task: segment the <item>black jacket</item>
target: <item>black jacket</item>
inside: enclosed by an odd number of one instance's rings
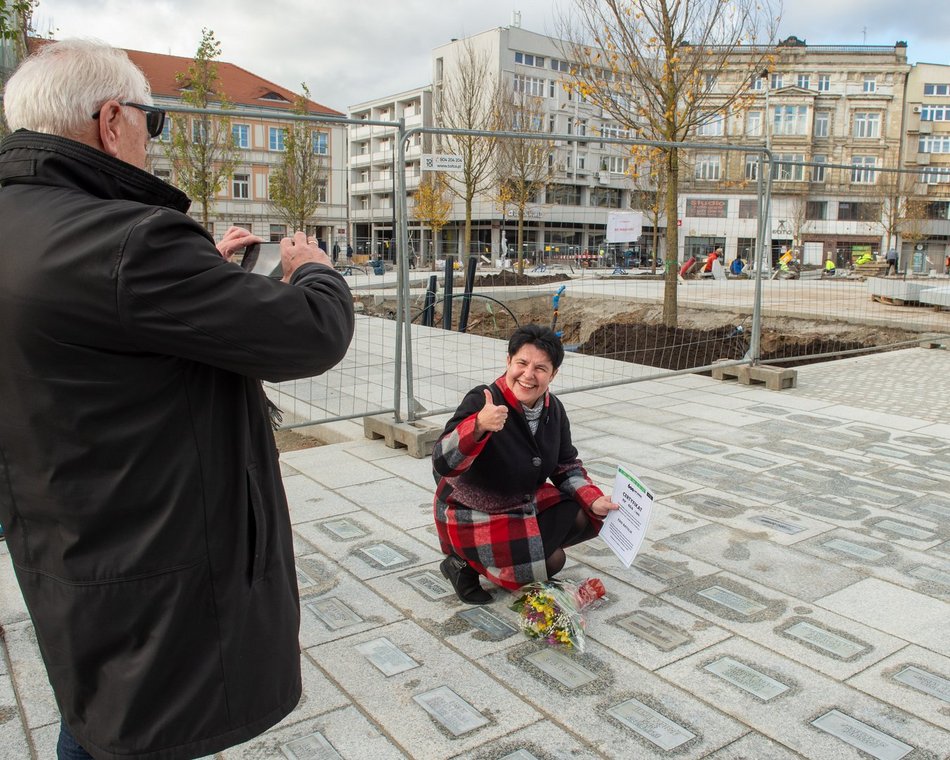
[[[290,285],[246,272],[220,257],[209,234],[185,214],[189,201],[181,192],[151,175],[72,140],[19,131],[0,144],[0,518],[60,710],[77,739],[95,758],[186,758],[208,754],[253,737],[292,711],[301,693],[298,641],[299,612],[289,516],[260,379],[283,380],[320,374],[343,358],[353,331],[352,298],[342,277],[328,267],[308,263],[296,271]]]

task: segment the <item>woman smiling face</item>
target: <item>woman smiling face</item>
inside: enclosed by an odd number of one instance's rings
[[[508,356],[505,378],[508,387],[523,406],[533,407],[539,398],[543,396],[557,372],[550,356],[543,350],[529,343],[524,345],[512,356]]]

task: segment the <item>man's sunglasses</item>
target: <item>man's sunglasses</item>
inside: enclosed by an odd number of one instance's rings
[[[119,105],[133,107],[145,113],[146,119],[146,125],[148,133],[151,138],[156,138],[162,133],[166,116],[166,112],[158,107],[131,102],[120,102]],[[102,110],[93,114],[91,118],[98,119]]]

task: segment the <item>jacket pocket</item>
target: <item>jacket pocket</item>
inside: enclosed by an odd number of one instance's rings
[[[267,530],[267,523],[262,494],[260,488],[256,466],[250,465],[247,469],[248,513],[248,549],[250,561],[250,579],[252,584],[261,579],[264,575],[266,563]]]

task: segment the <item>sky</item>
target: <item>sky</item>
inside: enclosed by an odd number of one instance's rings
[[[556,15],[571,8],[571,0],[261,0],[40,0],[34,15],[34,26],[41,35],[57,38],[94,37],[119,47],[190,57],[196,52],[203,26],[212,29],[221,44],[221,58],[296,92],[303,81],[309,86],[313,100],[342,112],[354,104],[415,88],[431,81],[431,50],[446,42],[512,23],[512,11],[520,11],[522,28],[556,37]],[[811,44],[851,44],[892,45],[900,39],[908,43],[908,62],[949,63],[950,2],[921,0],[786,0],[779,28],[779,39],[793,34]]]

